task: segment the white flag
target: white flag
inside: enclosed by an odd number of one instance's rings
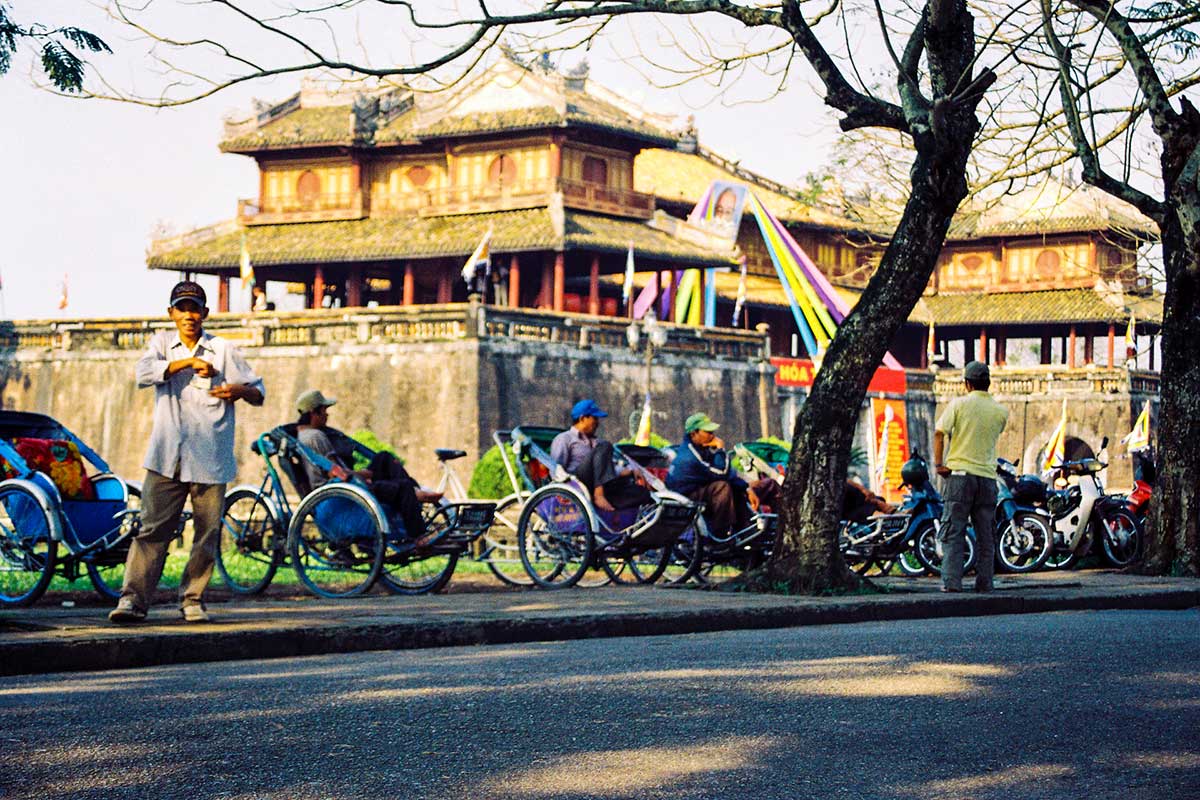
[[[746,298],[747,292],[747,263],[745,257],[741,261],[739,282],[737,292],[731,323],[731,327],[738,327],[740,318]]]
[[[463,266],[462,275],[464,281],[470,283],[475,276],[477,268],[482,265],[485,270],[490,270],[490,241],[492,237],[494,228],[490,226],[474,251]]]
[[[627,305],[631,297],[634,283],[634,276],[635,272],[634,265],[634,252],[632,243],[630,243],[627,253],[626,266],[622,295],[622,302]]]
[[[243,232],[241,240],[241,250],[239,263],[240,267],[240,276],[243,290],[255,284],[255,279],[252,265],[246,242],[245,234]]]

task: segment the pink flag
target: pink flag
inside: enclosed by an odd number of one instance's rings
[[[658,293],[658,271],[651,273],[651,279],[638,295],[633,304],[633,315],[634,319],[641,319],[652,306]]]

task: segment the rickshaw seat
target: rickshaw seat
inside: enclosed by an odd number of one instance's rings
[[[458,459],[466,456],[467,455],[466,451],[453,449],[445,449],[439,448],[434,451],[438,460],[443,462]]]
[[[17,437],[12,440],[13,447],[30,468],[48,477],[64,500],[89,501],[97,499],[96,492],[87,474],[83,458],[75,444],[69,440]],[[13,477],[17,473],[9,463],[3,462],[4,477]]]

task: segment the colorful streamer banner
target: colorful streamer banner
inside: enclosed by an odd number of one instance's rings
[[[836,333],[837,327],[850,312],[849,304],[842,298],[778,219],[767,210],[752,192],[740,187],[745,195],[736,195],[728,185],[714,181],[688,218],[692,224],[710,228],[714,220],[720,223],[721,232],[728,228],[732,220],[740,221],[742,211],[751,215],[758,227],[790,308],[799,333],[810,356],[823,354]],[[882,362],[891,369],[902,369],[901,363],[887,352]]]

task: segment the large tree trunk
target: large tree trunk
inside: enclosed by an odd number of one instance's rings
[[[973,114],[963,124],[954,147],[921,147],[913,167],[913,188],[901,222],[862,298],[838,330],[819,371],[810,394],[797,417],[787,477],[784,486],[780,529],[772,559],[762,577],[767,589],[795,593],[814,593],[855,587],[859,580],[847,567],[838,549],[837,532],[851,444],[869,383],[892,340],[926,288],[955,210],[966,194],[965,167],[976,125]]]
[[[1179,221],[1179,215],[1173,205],[1161,230],[1166,280],[1163,314],[1162,359],[1157,461],[1158,475],[1147,524],[1147,546],[1142,569],[1153,574],[1200,576],[1200,448],[1195,447],[1200,438],[1200,260],[1200,243],[1195,235],[1187,236]]]

